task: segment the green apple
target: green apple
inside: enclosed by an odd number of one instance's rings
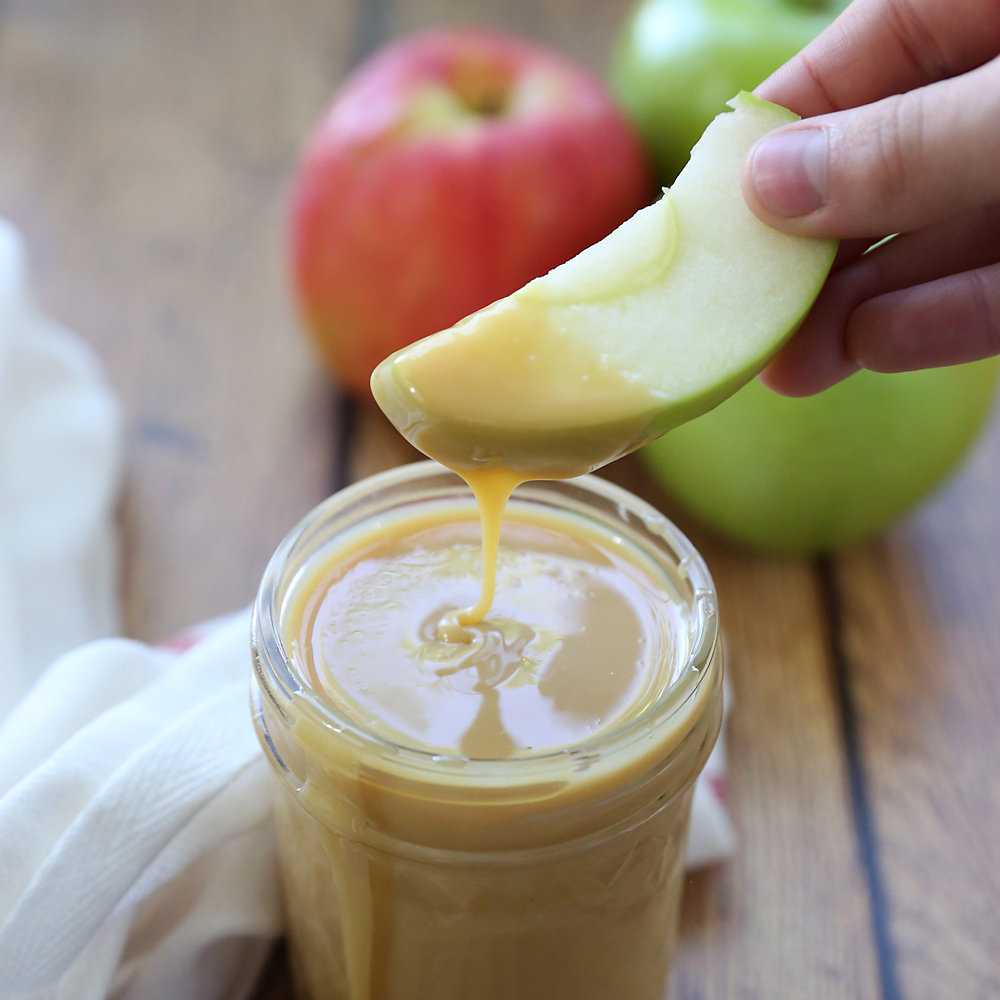
[[[969,364],[897,374],[860,372],[820,394],[804,398],[784,398],[754,380],[720,406],[648,446],[641,454],[649,468],[679,501],[707,525],[736,540],[764,550],[789,554],[826,552],[875,535],[904,510],[932,490],[959,462],[989,414],[996,388],[1000,359],[993,358]]]
[[[559,478],[597,467],[713,407],[755,376],[797,327],[824,283],[836,250],[836,242],[789,236],[764,225],[747,207],[740,189],[741,166],[751,146],[769,130],[797,119],[791,112],[743,93],[730,102],[735,111],[716,117],[692,152],[690,162],[661,202],[642,210],[594,247],[457,325],[396,353],[375,369],[372,392],[391,420],[417,447],[454,468],[471,468],[490,460],[523,471],[526,478]]]
[[[846,1],[768,0],[646,0],[633,11],[618,40],[611,66],[611,84],[615,95],[639,131],[656,162],[663,181],[668,183],[682,168],[694,143],[714,116],[721,112],[729,95],[741,89],[751,90],[814,38],[846,5]]]

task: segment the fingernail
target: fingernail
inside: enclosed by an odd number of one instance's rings
[[[751,171],[754,187],[767,208],[776,215],[790,218],[808,215],[825,204],[828,194],[828,134],[825,128],[814,127],[789,130],[765,137],[758,146],[754,155]]]

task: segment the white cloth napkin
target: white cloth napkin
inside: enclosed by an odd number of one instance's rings
[[[102,1000],[106,997],[176,1000],[238,999],[249,993],[271,941],[281,928],[266,768],[250,723],[247,700],[249,619],[246,613],[215,628],[211,637],[183,655],[119,639],[93,640],[119,630],[115,512],[122,449],[119,410],[93,354],[79,339],[37,313],[26,286],[22,246],[14,229],[0,219],[0,629],[5,641],[0,670],[0,930],[0,996],[37,1000]]]
[[[3,637],[3,660],[0,675],[5,696],[0,705],[0,722],[40,673],[57,656],[79,644],[118,631],[117,561],[114,528],[110,514],[117,492],[120,449],[119,413],[115,400],[102,381],[98,361],[77,337],[37,313],[26,291],[21,243],[14,228],[0,219],[0,633]]]
[[[56,655],[116,628],[116,558],[112,515],[118,475],[120,436],[117,410],[90,352],[70,334],[38,316],[26,295],[20,246],[14,231],[0,220],[0,621],[7,645],[0,663],[0,683],[7,696],[0,708],[0,999],[13,1000],[241,1000],[250,993],[272,939],[282,932],[267,763],[258,746],[248,710],[249,616],[245,612],[194,631],[161,650],[123,639],[103,639],[74,649],[43,669]],[[732,828],[720,794],[724,763],[720,742],[696,788],[688,861],[692,867],[719,860],[733,850]]]

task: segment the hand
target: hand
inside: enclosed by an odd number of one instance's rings
[[[828,29],[757,89],[758,96],[795,110],[804,120],[772,132],[753,147],[744,165],[743,192],[750,207],[764,222],[787,233],[844,239],[828,281],[801,328],[760,377],[771,388],[794,397],[818,392],[862,368],[888,372],[947,365],[1000,354],[1000,10],[995,0],[856,0]],[[885,234],[903,234],[866,253]]]

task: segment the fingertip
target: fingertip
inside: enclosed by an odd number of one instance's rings
[[[861,304],[850,316],[845,333],[846,349],[867,369],[882,372],[897,372],[965,363],[997,354],[1000,345],[1000,285],[1000,263],[879,295]]]
[[[800,219],[775,213],[762,197],[755,178],[755,161],[762,143],[769,137],[765,136],[756,142],[748,153],[744,161],[740,179],[741,190],[745,203],[756,217],[771,228],[793,235],[801,235]]]
[[[785,381],[779,366],[773,360],[769,365],[762,370],[757,376],[758,380],[767,388],[781,395],[787,396],[795,394],[786,390]]]
[[[886,323],[884,305],[886,300],[892,301],[893,295],[884,295],[872,300],[861,303],[852,313],[847,322],[845,330],[845,347],[851,357],[856,358],[863,367],[875,371],[906,370],[892,365],[892,360],[900,351],[890,323]]]
[[[743,197],[748,206],[756,216],[766,223],[770,222],[771,214],[760,198],[755,185],[753,174],[754,160],[758,149],[763,140],[759,139],[751,148],[744,159],[740,180]]]
[[[779,354],[769,365],[758,374],[759,381],[769,389],[780,395],[791,398],[798,398],[810,395],[819,390],[811,388],[807,379],[803,381],[802,374],[794,364],[788,364],[783,354]]]
[[[828,193],[828,169],[829,139],[827,128],[797,125],[773,131],[765,136],[755,145],[750,158],[750,178],[758,199],[774,217],[784,219],[800,219],[815,212],[826,204]]]
[[[794,370],[780,364],[772,363],[758,375],[759,381],[772,391],[788,398],[803,398],[817,395],[861,370],[862,366],[858,364],[843,366],[835,370],[819,372]]]
[[[828,143],[825,129],[795,123],[770,132],[756,142],[745,157],[740,178],[741,190],[746,204],[756,217],[770,227],[790,235],[829,238],[838,234],[831,233],[826,202],[826,171],[825,160]]]
[[[778,104],[806,118],[800,108],[803,103],[801,80],[802,75],[798,57],[794,58],[776,70],[754,89],[753,94],[763,100]]]
[[[851,306],[842,299],[843,287],[831,288],[829,284],[822,292],[798,330],[760,374],[761,381],[774,391],[789,397],[802,397],[816,394],[854,373],[861,367],[846,351],[844,332]]]

